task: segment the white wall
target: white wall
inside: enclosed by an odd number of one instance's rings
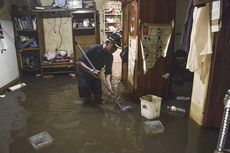
[[[3,32],[4,36],[5,40],[6,38],[7,48],[8,46],[7,50],[2,53],[0,53],[0,88],[6,85],[12,81],[19,77],[18,65],[17,63],[16,52],[14,42],[5,32]],[[2,27],[10,36],[14,38],[13,27],[12,22],[10,21],[0,20]]]

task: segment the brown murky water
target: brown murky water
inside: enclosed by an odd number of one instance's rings
[[[56,77],[46,79],[42,78],[34,78],[26,79],[27,86],[19,90],[8,93],[6,97],[0,99],[0,153],[91,153],[211,153],[215,150],[218,134],[218,130],[211,130],[199,128],[199,126],[190,119],[181,115],[169,113],[165,110],[163,104],[161,115],[159,119],[162,123],[165,129],[164,133],[154,134],[146,134],[143,126],[143,122],[148,120],[140,116],[140,109],[138,103],[126,97],[125,100],[126,104],[133,106],[133,111],[129,112],[119,113],[115,105],[110,103],[100,104],[85,103],[78,98],[76,81],[68,76],[54,76]],[[47,131],[55,141],[48,146],[38,150],[34,149],[28,140],[28,138],[43,131]]]

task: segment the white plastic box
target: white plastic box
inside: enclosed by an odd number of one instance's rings
[[[83,5],[82,0],[68,0],[68,2],[67,3],[69,8],[75,8],[73,9],[79,8],[83,8]]]
[[[147,95],[140,97],[141,103],[141,115],[147,118],[148,119],[152,119],[156,118],[160,116],[161,103],[162,99],[163,98],[152,95]]]
[[[155,134],[164,132],[165,129],[160,120],[155,120],[153,121],[147,121],[143,122],[144,129],[146,134]]]
[[[42,132],[33,136],[29,137],[28,139],[29,141],[35,149],[39,149],[49,145],[52,143],[53,143],[54,140],[53,139],[49,134],[49,133],[45,131],[43,132]]]

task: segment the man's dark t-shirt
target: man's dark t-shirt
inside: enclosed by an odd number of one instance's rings
[[[105,65],[105,75],[112,74],[112,70],[113,56],[112,54],[104,52],[103,47],[102,45],[93,45],[93,46],[87,49],[86,49],[85,53],[91,62],[97,70],[101,70]],[[89,79],[93,77],[88,73],[82,69],[78,66],[77,67],[77,75],[78,77],[82,77],[86,79]],[[92,68],[82,53],[78,60],[83,61],[88,67]]]

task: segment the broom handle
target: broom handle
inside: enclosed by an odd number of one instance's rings
[[[76,42],[77,46],[80,50],[90,65],[93,69],[93,70],[97,70],[96,69],[92,63],[83,50],[80,45]]]

